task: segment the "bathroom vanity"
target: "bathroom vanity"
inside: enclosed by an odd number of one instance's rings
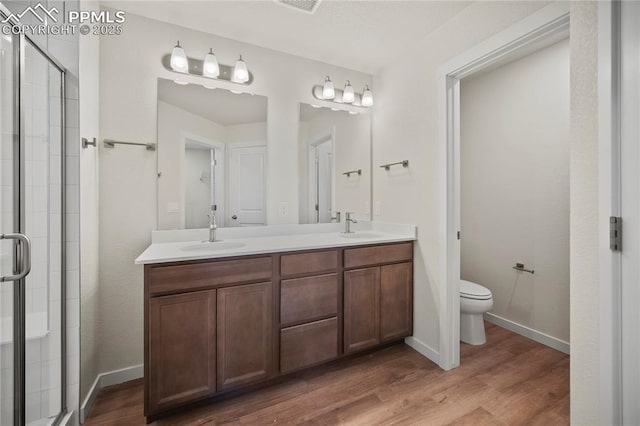
[[[198,401],[249,389],[287,374],[400,340],[412,334],[413,310],[413,237],[382,233],[359,233],[364,237],[343,238],[333,233],[314,235],[295,235],[230,240],[223,241],[232,249],[206,250],[206,243],[185,242],[152,244],[136,261],[144,265],[145,339],[145,416],[151,421],[179,407]]]

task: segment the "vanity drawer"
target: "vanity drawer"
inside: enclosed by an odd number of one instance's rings
[[[283,255],[281,258],[281,276],[308,275],[334,271],[338,268],[338,255],[337,250],[328,250],[326,251]]]
[[[359,267],[412,260],[413,256],[413,242],[407,242],[405,243],[393,244],[360,248],[348,249],[344,251],[344,268],[350,268]]]
[[[181,291],[190,291],[205,288],[217,287],[222,285],[260,281],[270,281],[272,274],[272,258],[268,256],[248,259],[229,260],[169,266],[150,266],[149,271],[148,290],[151,295]]]
[[[280,362],[281,372],[284,373],[296,370],[336,358],[338,354],[338,345],[337,341],[338,325],[337,317],[327,319],[310,323],[282,329],[280,335]]]
[[[282,280],[280,290],[281,294],[280,315],[280,321],[283,325],[308,321],[337,314],[338,304],[338,281],[337,274],[322,275],[296,279]]]

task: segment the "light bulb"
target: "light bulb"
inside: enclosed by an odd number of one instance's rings
[[[219,65],[217,59],[215,55],[212,51],[212,49],[210,49],[209,53],[206,54],[203,65],[203,76],[211,78],[216,78],[220,75]]]
[[[188,72],[188,60],[186,54],[184,50],[180,45],[178,40],[176,46],[172,50],[170,63],[171,67],[174,71],[181,72],[185,73]]]
[[[234,67],[233,78],[233,82],[244,83],[249,80],[249,73],[246,64],[241,55],[240,56],[236,63]]]
[[[328,75],[325,80],[323,88],[322,95],[324,99],[334,99],[335,97],[335,91],[334,86]]]
[[[371,107],[373,104],[373,96],[371,91],[368,86],[369,85],[366,85],[363,93],[361,102],[363,107]]]
[[[354,91],[352,86],[351,85],[349,80],[347,80],[347,81],[344,88],[343,95],[343,102],[346,103],[353,103],[355,99]]]

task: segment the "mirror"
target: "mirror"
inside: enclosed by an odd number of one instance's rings
[[[266,225],[267,115],[267,97],[246,94],[237,94],[221,89],[212,90],[196,85],[180,85],[170,80],[158,79],[158,229],[184,229],[208,227],[210,214],[213,208],[218,227]]]
[[[300,188],[299,207],[300,223],[325,223],[335,221],[335,212],[353,212],[358,220],[370,220],[371,170],[371,119],[369,114],[359,114],[353,115],[344,111],[334,111],[328,108],[319,108],[306,104],[300,104],[300,114],[298,150],[299,154]]]
[[[370,220],[371,172],[371,118],[369,114],[352,114],[327,108],[316,108],[304,103],[299,105],[299,116],[287,114],[291,110],[274,102],[275,114],[290,122],[279,122],[272,142],[267,139],[267,96],[236,94],[220,88],[210,89],[194,84],[180,85],[171,80],[158,79],[158,192],[157,197],[158,230],[208,228],[210,212],[214,209],[218,227],[266,225],[270,216],[273,223],[283,223],[279,210],[282,200],[276,199],[279,187],[268,190],[267,171],[269,167],[277,169],[286,167],[288,177],[297,176],[298,192],[292,195],[287,189],[287,196],[294,200],[293,216],[284,222],[305,224],[330,222],[337,212],[354,212],[356,220]],[[275,164],[268,164],[268,147],[271,143],[272,153],[286,150],[294,154],[297,161],[271,159]],[[268,191],[273,198],[267,199]]]

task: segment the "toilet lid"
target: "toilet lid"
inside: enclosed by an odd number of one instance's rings
[[[460,296],[470,299],[483,300],[487,300],[492,298],[492,294],[490,290],[483,286],[469,281],[464,280],[460,280]]]

